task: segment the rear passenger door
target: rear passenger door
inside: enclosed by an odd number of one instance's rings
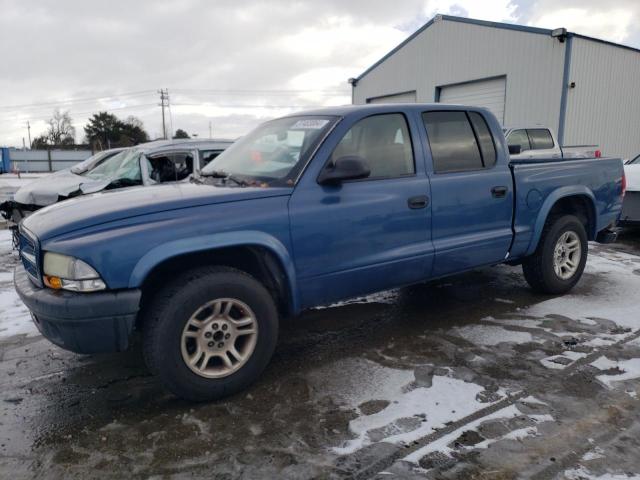
[[[435,252],[433,276],[439,276],[503,261],[508,251],[512,237],[511,226],[513,207],[512,177],[504,153],[498,154],[497,144],[482,114],[474,111],[429,111],[422,114],[423,121],[431,154],[430,175],[432,198],[432,235]]]

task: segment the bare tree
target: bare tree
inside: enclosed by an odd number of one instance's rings
[[[48,126],[49,125],[46,136],[50,145],[55,146],[73,145],[75,142],[75,127],[73,127],[71,118],[68,111],[63,112],[56,108],[52,118],[48,120]]]

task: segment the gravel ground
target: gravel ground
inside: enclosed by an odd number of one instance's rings
[[[40,337],[13,291],[11,271],[18,260],[11,254],[7,231],[0,231],[0,478],[276,478],[602,479],[640,479],[640,307],[640,234],[628,231],[615,246],[592,245],[585,276],[571,294],[562,297],[540,296],[529,291],[519,268],[504,266],[482,269],[441,281],[385,293],[310,311],[284,325],[275,358],[260,381],[241,395],[210,404],[188,404],[165,393],[143,366],[139,348],[117,355],[81,356],[60,350]]]

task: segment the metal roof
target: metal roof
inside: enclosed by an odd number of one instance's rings
[[[226,149],[235,141],[227,139],[173,139],[171,140],[159,140],[140,144],[132,148],[148,153],[152,153],[156,151],[169,150],[177,150],[185,147],[189,148],[208,149]]]
[[[442,20],[483,26],[492,28],[496,28],[550,36],[553,30],[535,27],[513,24],[481,20],[463,17],[440,14],[435,16],[428,22],[417,30],[406,39],[389,52],[367,69],[355,79],[356,83],[370,72],[428,28],[436,22]],[[640,49],[625,45],[620,44],[567,31],[566,35],[573,37],[580,38],[608,45],[633,51],[640,53]]]
[[[426,111],[433,110],[464,110],[487,111],[485,108],[462,105],[435,103],[380,103],[376,104],[362,104],[324,107],[312,110],[308,110],[294,113],[281,118],[311,115],[322,116],[326,116],[345,117],[351,114],[359,114],[363,112],[372,113],[395,113],[400,109],[405,111],[410,110]]]

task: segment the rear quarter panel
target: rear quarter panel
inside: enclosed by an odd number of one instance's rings
[[[591,158],[555,161],[550,160],[522,162],[518,161],[512,162],[516,192],[516,203],[514,225],[515,237],[510,257],[515,258],[532,254],[535,250],[548,214],[556,202],[562,198],[575,195],[581,195],[588,199],[593,208],[594,225],[587,233],[590,240],[595,238],[597,232],[616,222],[622,208],[621,188],[623,171],[621,159],[609,158]]]

